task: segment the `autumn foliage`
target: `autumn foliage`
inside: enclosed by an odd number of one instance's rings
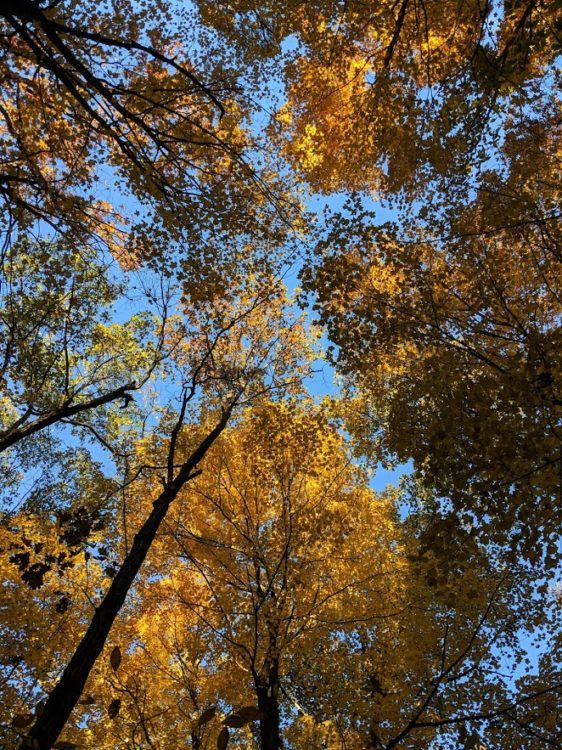
[[[562,744],[562,623],[561,598],[562,458],[561,9],[558,0],[285,1],[17,0],[0,7],[0,573],[0,745],[7,750],[392,750],[542,750]],[[384,490],[379,470],[397,469]]]

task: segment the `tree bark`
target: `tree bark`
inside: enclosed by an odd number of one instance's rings
[[[67,402],[27,424],[10,428],[0,434],[0,453],[26,437],[36,433],[57,422],[83,412],[123,398],[125,407],[133,398],[129,392],[137,388],[136,383],[128,383],[107,393],[84,402],[74,404]]]
[[[132,545],[103,600],[96,610],[92,621],[59,680],[50,694],[43,710],[20,745],[20,750],[50,750],[57,740],[78,700],[96,660],[104,646],[111,628],[123,604],[127,594],[144,560],[170,505],[186,482],[198,474],[195,468],[227,425],[232,409],[232,405],[224,414],[213,430],[208,434],[182,466],[175,478],[166,484],[162,492],[154,503],[152,511],[135,537]]]
[[[263,713],[264,718],[260,719],[260,750],[280,750],[282,746],[280,734],[280,721],[278,692],[279,694],[279,667],[278,660],[274,658],[269,660],[267,667],[265,679],[259,678],[256,684],[256,691],[259,711]]]

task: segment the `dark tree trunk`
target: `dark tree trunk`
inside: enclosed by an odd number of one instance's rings
[[[23,425],[16,425],[0,433],[0,452],[6,450],[21,440],[42,430],[56,423],[86,411],[92,410],[99,406],[107,404],[123,398],[125,407],[133,398],[129,392],[137,389],[136,383],[128,383],[110,392],[85,402],[74,404],[67,402],[62,404],[31,422]]]
[[[135,537],[131,548],[94,616],[87,630],[59,680],[50,694],[44,708],[20,746],[20,750],[50,750],[57,740],[78,700],[94,664],[105,644],[110,630],[154,539],[159,527],[166,515],[170,505],[186,482],[194,476],[196,467],[216,439],[225,428],[231,413],[229,409],[217,425],[207,436],[184,464],[174,479],[166,484],[164,489],[153,505],[152,511]]]
[[[257,678],[256,689],[258,708],[265,718],[260,719],[260,750],[280,750],[282,746],[280,731],[279,701],[278,697],[279,689],[279,665],[277,659],[270,659],[267,665],[266,675],[262,678],[261,676]]]

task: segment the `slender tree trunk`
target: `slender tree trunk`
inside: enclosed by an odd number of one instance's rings
[[[123,604],[127,594],[144,560],[170,505],[186,482],[200,472],[195,471],[197,465],[226,426],[230,417],[230,408],[183,465],[174,479],[166,484],[163,491],[153,505],[152,511],[135,537],[131,548],[100,605],[96,610],[92,621],[59,680],[50,694],[44,708],[20,746],[20,750],[50,750],[62,731],[81,694],[87,679],[97,658],[105,645],[110,630]]]
[[[256,691],[259,710],[264,714],[264,718],[260,719],[260,750],[280,750],[282,746],[280,730],[279,701],[278,697],[279,689],[279,665],[277,659],[270,659],[267,666],[267,671],[265,679],[258,678],[256,685]]]

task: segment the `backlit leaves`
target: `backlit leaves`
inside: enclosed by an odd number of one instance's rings
[[[108,3],[29,0],[0,11],[0,138],[4,150],[0,178],[0,470],[5,501],[0,527],[0,567],[3,579],[0,745],[15,750],[29,731],[135,546],[139,530],[156,506],[168,510],[118,614],[57,747],[136,748],[355,748],[520,747],[559,746],[561,628],[557,576],[560,561],[562,429],[560,158],[560,4],[555,0],[494,3],[424,0],[251,2],[169,4],[166,0]],[[337,400],[318,397],[317,344],[325,339],[341,392]],[[380,462],[414,469],[398,489],[374,493],[370,479]],[[280,277],[294,286],[300,273],[300,303],[311,302],[318,323],[312,336]],[[223,432],[181,481],[183,461],[219,421]],[[301,204],[309,191],[327,198],[331,212],[305,216]],[[530,638],[540,636],[541,646],[528,655]]]
[[[121,663],[122,658],[121,653],[119,646],[115,646],[112,650],[110,656],[110,663],[112,668],[114,672],[117,672]]]
[[[247,706],[241,708],[230,714],[222,721],[226,727],[231,727],[238,728],[255,721],[265,718],[265,715],[253,706]]]
[[[227,727],[223,727],[220,731],[217,740],[216,746],[218,750],[226,750],[229,742],[230,733]]]
[[[213,706],[203,711],[197,721],[197,726],[202,726],[206,724],[212,720],[216,714],[216,707]]]
[[[115,697],[110,703],[107,708],[107,714],[111,720],[117,717],[120,711],[121,707],[121,699]]]

